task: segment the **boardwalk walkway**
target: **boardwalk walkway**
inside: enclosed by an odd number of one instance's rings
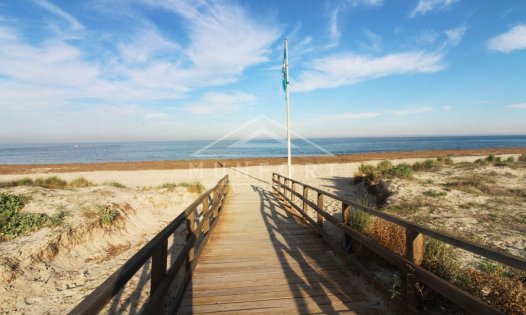
[[[179,314],[204,313],[249,313],[272,314],[316,313],[381,314],[382,312],[362,293],[356,280],[348,277],[332,256],[329,248],[311,229],[284,210],[279,200],[268,191],[253,184],[251,190],[233,194],[200,259],[179,310]]]

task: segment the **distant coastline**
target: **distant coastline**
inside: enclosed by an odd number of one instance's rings
[[[144,161],[122,162],[78,163],[36,164],[0,164],[0,175],[47,173],[60,173],[102,171],[125,171],[148,170],[190,169],[205,168],[238,167],[281,165],[286,163],[286,158],[280,157],[262,157],[260,158],[246,158],[186,160]],[[363,153],[328,156],[301,156],[293,157],[293,163],[297,165],[316,164],[338,164],[374,160],[416,158],[432,158],[450,156],[454,157],[471,156],[486,156],[490,154],[521,154],[526,153],[526,147],[510,147],[506,148],[465,149],[451,150],[428,150],[385,152]]]

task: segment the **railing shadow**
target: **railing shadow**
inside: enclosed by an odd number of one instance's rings
[[[355,303],[349,294],[349,287],[344,279],[336,279],[330,276],[339,272],[343,275],[341,268],[335,260],[326,253],[329,249],[320,237],[311,230],[302,222],[289,212],[285,210],[285,206],[273,193],[256,186],[251,186],[260,196],[260,211],[275,251],[287,280],[290,291],[294,295],[297,311],[301,313],[310,313],[315,309],[324,313],[332,313],[340,311],[342,307],[351,307],[350,303]],[[298,230],[292,227],[303,227]],[[336,304],[341,308],[335,308]]]

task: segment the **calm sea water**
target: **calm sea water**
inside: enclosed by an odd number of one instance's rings
[[[220,142],[204,141],[142,142],[58,144],[12,145],[0,145],[0,164],[77,163],[169,160],[253,157],[286,157],[286,142],[282,140],[260,140],[240,141],[229,140]],[[369,152],[381,152],[446,149],[469,149],[511,147],[526,147],[526,136],[461,136],[457,137],[401,137],[379,138],[352,138],[297,140],[293,140],[293,155],[297,156],[364,153]]]

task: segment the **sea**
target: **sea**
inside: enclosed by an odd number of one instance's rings
[[[0,164],[47,164],[70,163],[116,162],[204,159],[251,158],[272,157],[285,157],[287,153],[287,142],[283,139],[250,139],[252,140],[192,141],[125,142],[103,143],[26,144],[0,144]],[[363,153],[380,152],[456,149],[471,149],[517,147],[526,147],[526,135],[511,135],[509,136],[458,136],[436,137],[398,137],[352,138],[298,139],[292,139],[292,156],[322,156]]]

